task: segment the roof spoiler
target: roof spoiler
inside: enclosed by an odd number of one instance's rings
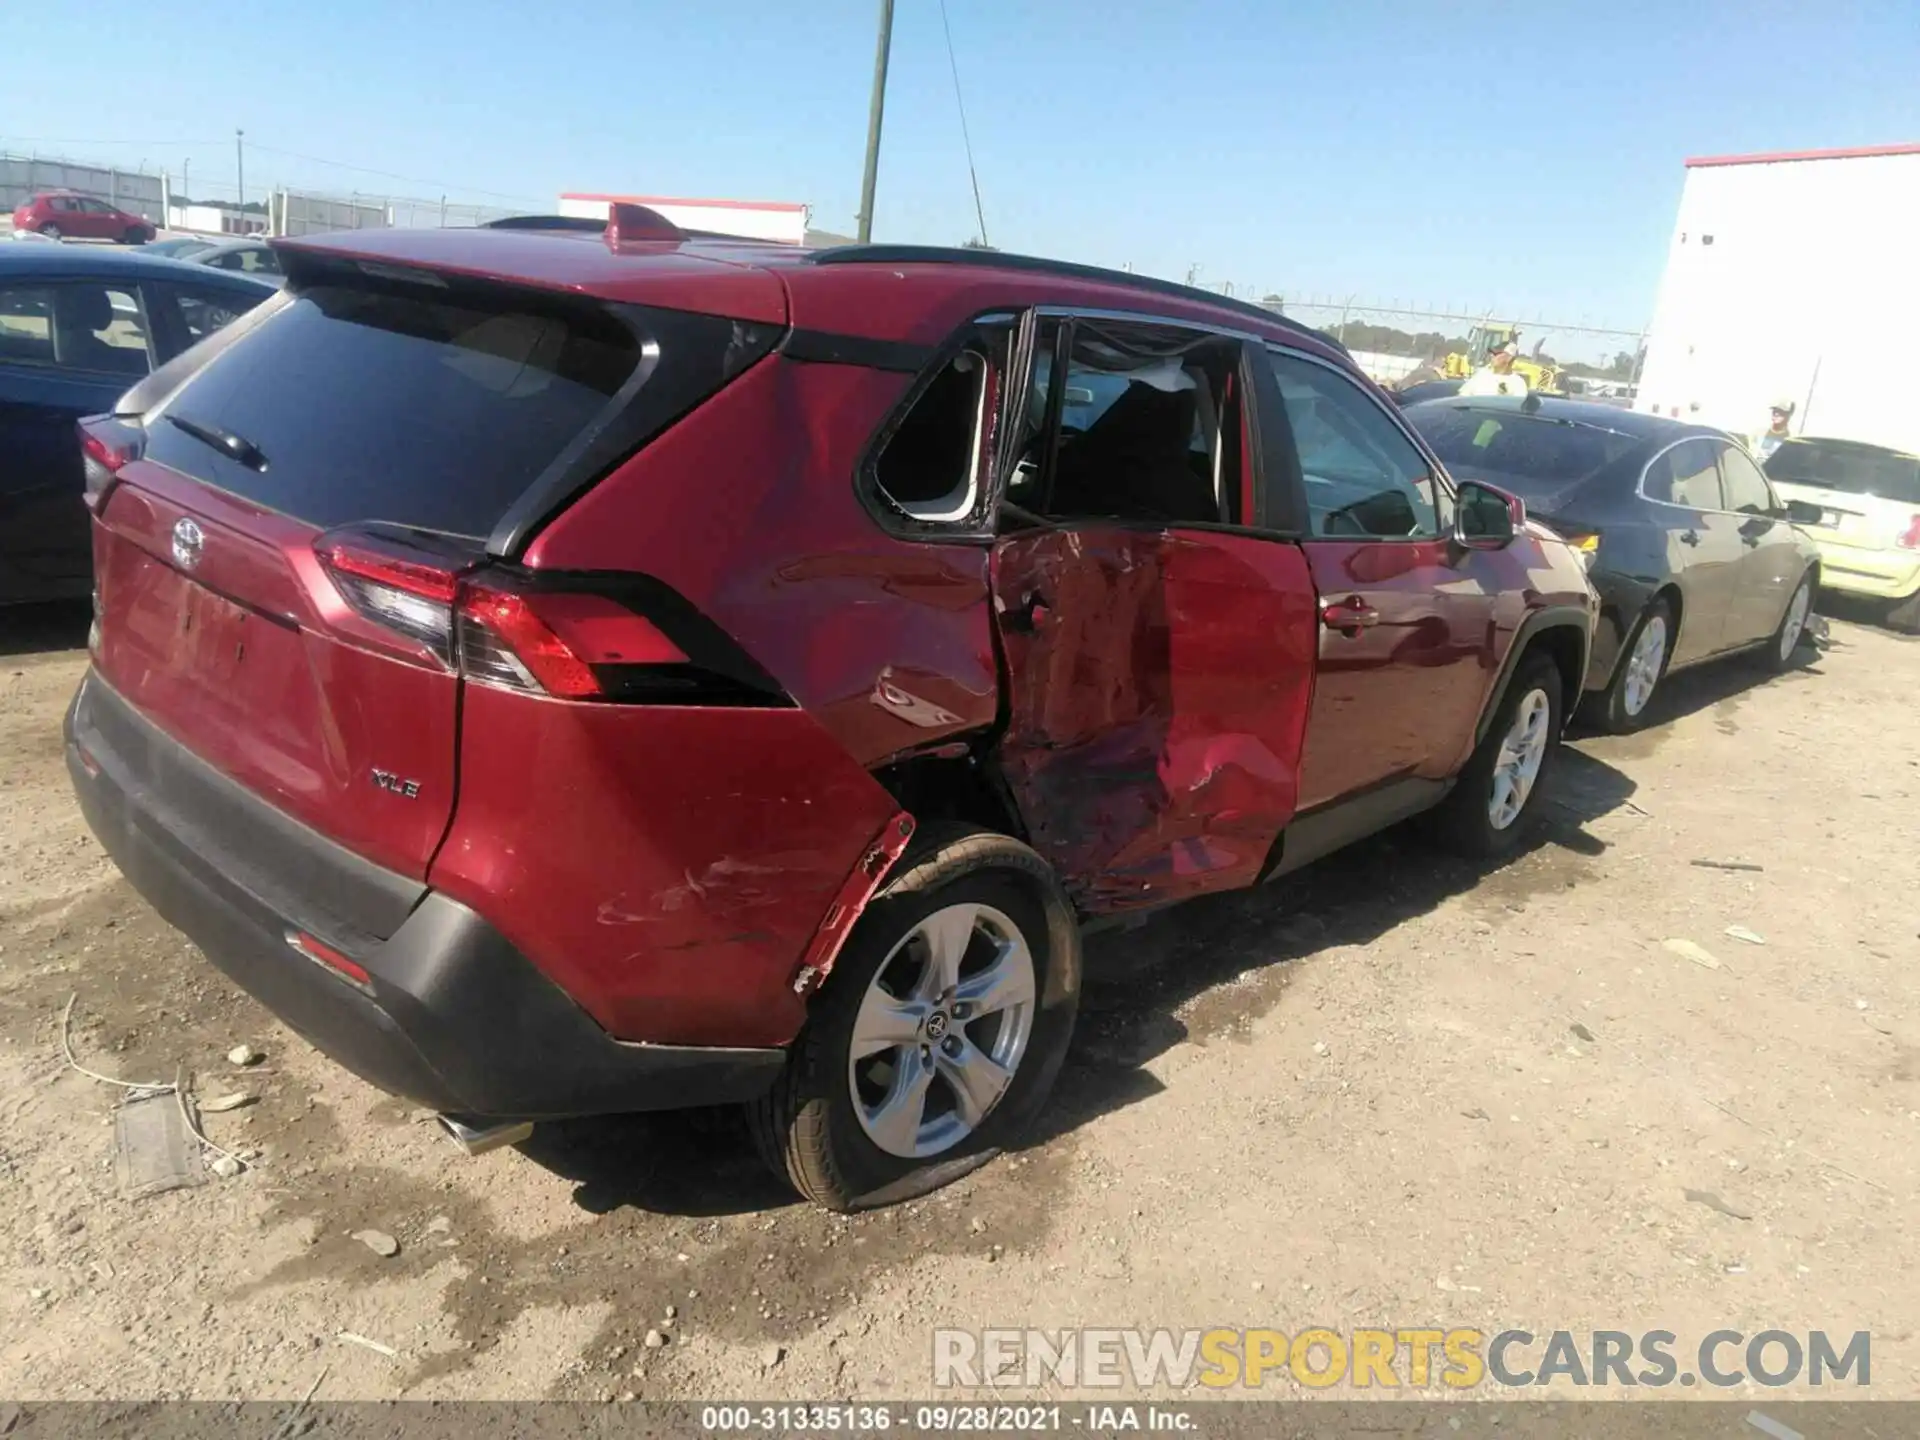
[[[486,222],[480,228],[513,230],[604,234],[608,247],[615,248],[629,242],[680,243],[698,233],[685,231],[657,211],[635,203],[617,201],[610,203],[608,217],[603,221],[590,217],[555,215],[532,215],[507,217]]]

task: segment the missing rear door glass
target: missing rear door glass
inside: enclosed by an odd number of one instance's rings
[[[1062,348],[1051,326],[1037,348],[1023,440],[1007,490],[1008,509],[1053,519],[1107,519],[1165,524],[1232,522],[1237,519],[1238,488],[1226,480],[1239,474],[1239,418],[1232,383],[1238,359],[1238,341],[1165,327],[1076,322],[1065,344],[1064,382],[1055,396],[1055,371]]]

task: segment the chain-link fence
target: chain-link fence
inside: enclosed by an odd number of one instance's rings
[[[1336,336],[1378,382],[1395,385],[1417,374],[1445,368],[1448,356],[1476,359],[1475,331],[1492,332],[1495,339],[1512,335],[1523,358],[1557,376],[1599,383],[1599,387],[1630,386],[1637,380],[1645,346],[1645,331],[1574,321],[1522,317],[1501,310],[1351,298],[1313,297],[1279,299],[1270,296],[1263,302],[1294,319]]]
[[[425,228],[474,226],[527,211],[528,207],[502,207],[435,198],[357,192],[342,194],[276,185],[250,187],[248,210],[241,212],[236,181],[119,167],[59,157],[0,153],[0,224],[27,197],[47,191],[72,191],[151,218],[159,227],[229,233],[256,232],[264,227],[271,234],[298,235],[367,228]]]

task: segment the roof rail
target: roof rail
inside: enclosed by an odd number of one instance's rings
[[[1343,343],[1329,334],[1267,307],[1168,280],[1071,262],[976,248],[888,244],[855,245],[828,248],[809,253],[812,264],[891,264],[924,263],[953,264],[1030,271],[1102,282],[1211,305],[1312,337],[1345,355],[1349,353]]]
[[[607,221],[588,217],[557,215],[525,215],[508,217],[482,222],[479,228],[544,231],[561,231],[598,234],[605,230]]]

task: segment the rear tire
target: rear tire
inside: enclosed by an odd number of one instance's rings
[[[1609,733],[1626,734],[1639,729],[1649,720],[1655,696],[1671,660],[1674,629],[1672,606],[1665,597],[1657,597],[1644,609],[1630,633],[1612,679],[1606,689],[1587,702],[1592,722]]]
[[[1053,872],[1035,852],[1010,837],[968,827],[942,826],[923,834],[853,928],[772,1091],[750,1108],[751,1129],[764,1159],[806,1198],[834,1211],[854,1211],[906,1200],[948,1184],[984,1164],[1020,1135],[1043,1108],[1064,1061],[1078,1008],[1081,962],[1079,933],[1072,907]]]
[[[1812,608],[1813,578],[1810,571],[1800,579],[1785,608],[1780,623],[1759,656],[1766,670],[1779,674],[1792,667],[1798,649],[1805,635],[1806,622]]]
[[[1893,604],[1886,613],[1885,621],[1888,626],[1903,633],[1920,634],[1920,591]]]
[[[1540,800],[1558,752],[1563,712],[1563,680],[1558,667],[1544,652],[1522,657],[1485,734],[1434,817],[1437,836],[1452,850],[1476,858],[1493,858],[1510,852],[1523,841],[1537,819]]]
[[[46,238],[56,241],[62,239],[62,233],[58,225],[48,224],[41,227],[39,233]]]
[[[123,237],[123,242],[130,246],[138,246],[146,243],[147,235],[146,231],[140,227],[130,227]]]

